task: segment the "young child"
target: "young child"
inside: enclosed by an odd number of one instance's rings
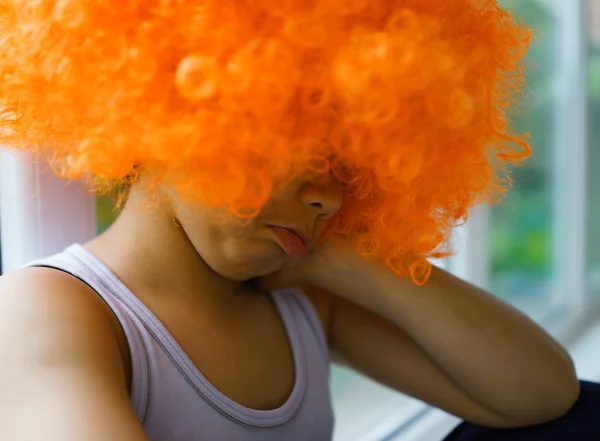
[[[508,185],[507,166],[529,155],[529,145],[511,131],[508,111],[523,85],[519,63],[527,49],[531,33],[492,0],[313,0],[146,0],[142,1],[22,0],[0,2],[1,140],[14,148],[34,150],[66,177],[87,179],[100,190],[126,186],[126,203],[117,221],[101,236],[0,278],[0,415],[0,439],[80,441],[331,440],[333,417],[328,386],[329,362],[334,358],[383,383],[487,428],[513,428],[549,422],[566,414],[578,399],[579,387],[569,355],[539,327],[507,304],[429,264],[428,258],[442,256],[452,227],[465,219],[472,204],[498,196]],[[452,436],[469,436],[480,426],[464,426]]]

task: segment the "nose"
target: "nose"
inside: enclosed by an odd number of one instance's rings
[[[315,215],[318,219],[327,219],[331,217],[340,210],[343,202],[343,189],[341,184],[331,176],[327,175],[326,177],[322,177],[305,183],[299,188],[299,198],[302,204]]]

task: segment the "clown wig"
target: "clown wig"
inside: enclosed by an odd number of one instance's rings
[[[522,59],[530,45],[531,31],[492,0],[0,0],[0,142],[17,149],[33,151],[47,159],[59,174],[71,179],[90,179],[98,188],[107,189],[123,184],[141,169],[152,187],[159,183],[169,185],[182,199],[207,206],[222,207],[239,217],[254,217],[275,189],[313,172],[330,172],[345,185],[345,199],[341,211],[329,222],[327,234],[351,241],[362,256],[380,259],[399,274],[409,274],[416,283],[425,283],[431,268],[427,259],[445,253],[451,228],[466,219],[471,205],[500,197],[510,184],[506,166],[519,162],[531,152],[525,138],[512,132],[509,115],[524,86]]]

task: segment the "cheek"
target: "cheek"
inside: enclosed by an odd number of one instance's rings
[[[269,274],[278,269],[285,263],[285,255],[278,245],[274,242],[262,237],[257,229],[258,220],[247,222],[233,220],[229,222],[224,222],[222,217],[214,219],[206,216],[182,216],[180,222],[186,234],[199,255],[212,270],[224,277],[232,279],[244,280]]]

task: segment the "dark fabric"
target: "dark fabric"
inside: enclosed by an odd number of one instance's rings
[[[536,426],[516,429],[492,429],[468,423],[461,423],[444,441],[600,441],[600,384],[581,381],[581,394],[575,406],[563,417],[555,421]]]

